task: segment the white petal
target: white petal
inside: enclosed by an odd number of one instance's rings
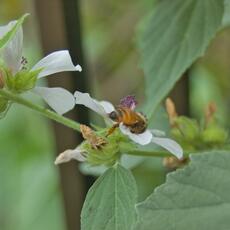
[[[57,88],[39,87],[35,87],[34,92],[42,97],[47,103],[50,107],[58,113],[62,115],[63,114],[74,108],[75,104],[75,100],[73,95],[68,91],[62,88]]]
[[[152,132],[153,136],[158,137],[164,137],[166,135],[164,131],[156,129],[151,129],[150,131]]]
[[[151,134],[150,130],[146,130],[146,131],[140,134],[135,134],[130,131],[128,127],[127,127],[121,123],[119,126],[122,133],[126,135],[133,141],[136,143],[140,144],[141,145],[146,145],[150,143],[152,139],[152,132]]]
[[[77,71],[81,72],[82,70],[81,66],[79,65],[74,66],[73,62],[72,61],[68,50],[60,50],[62,51],[57,51],[50,54],[39,61],[32,69],[33,70],[40,69],[42,68],[43,70],[39,73],[38,78],[39,78],[56,73],[60,72],[69,71]]]
[[[168,138],[153,137],[152,140],[152,142],[164,148],[170,152],[174,155],[179,159],[183,157],[183,151],[180,145],[176,142],[175,141]]]
[[[67,150],[62,153],[56,158],[55,163],[56,165],[59,164],[63,163],[68,162],[73,159],[77,160],[81,162],[84,162],[86,159],[87,158],[83,155],[86,153],[79,148],[77,148],[73,150]]]
[[[8,68],[10,68],[13,74],[17,73],[20,70],[21,66],[22,55],[23,43],[23,32],[22,27],[20,27],[10,42],[8,42],[6,46],[3,50],[3,57],[4,61]],[[16,24],[14,23],[16,22],[11,22],[12,25]]]
[[[78,104],[83,105],[99,114],[100,115],[104,117],[107,116],[106,110],[104,108],[101,104],[101,103],[91,97],[90,96],[88,93],[84,93],[77,91],[74,94],[75,99],[75,103]]]
[[[14,21],[10,21],[7,25],[1,26],[0,27],[0,38],[4,37],[13,27],[17,22],[15,19]]]
[[[108,114],[114,111],[116,109],[114,107],[110,102],[106,101],[100,101],[99,103],[102,105],[106,113]]]
[[[7,34],[10,30],[12,27],[12,23],[16,23],[16,21],[12,22],[10,22],[6,25],[2,26],[0,26],[0,38],[1,38]]]

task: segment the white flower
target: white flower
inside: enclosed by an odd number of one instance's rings
[[[36,64],[31,68],[31,71],[42,69],[38,75],[38,79],[56,73],[66,71],[83,71],[80,65],[75,66],[72,62],[69,51],[65,50],[61,50],[52,53],[42,59]],[[46,101],[48,105],[58,113],[63,114],[70,110],[75,106],[75,102],[74,98],[72,94],[66,90],[62,88],[35,87],[33,91],[34,92],[42,97]],[[19,72],[23,68],[23,64],[24,60],[22,56],[23,42],[23,31],[21,26],[15,35],[2,51],[2,55],[6,66],[10,69],[13,75]],[[0,36],[7,31],[17,22],[14,21],[3,27],[0,27]]]
[[[7,33],[8,32],[9,32],[12,27],[11,27],[10,23],[13,23],[11,22],[6,25],[2,26],[0,26],[0,38],[4,37]]]
[[[143,133],[139,134],[132,133],[123,123],[120,123],[119,126],[121,132],[125,135],[126,135],[134,142],[141,145],[146,145],[152,142],[164,148],[180,159],[183,155],[183,151],[180,145],[176,142],[175,141],[168,138],[162,137],[163,135],[164,137],[164,132],[157,130],[153,130],[147,129]],[[98,101],[92,98],[88,93],[84,93],[77,91],[74,94],[76,102],[76,104],[84,105],[97,113],[102,116],[105,120],[109,120],[108,114],[115,110],[114,106],[109,102],[105,101]],[[114,121],[110,120],[111,124]],[[134,109],[133,105],[131,109]]]
[[[68,162],[73,159],[77,160],[81,162],[84,162],[86,160],[84,149],[83,151],[80,147],[76,147],[78,148],[71,150],[67,150],[62,153],[56,158],[55,163],[56,165],[59,164],[63,163]]]
[[[0,27],[0,39],[2,39],[6,34],[7,36],[8,31],[9,33],[12,28],[13,30],[13,27],[16,23],[18,21],[13,21],[9,22],[7,25],[1,26]]]

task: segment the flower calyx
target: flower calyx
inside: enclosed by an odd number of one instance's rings
[[[217,108],[214,102],[210,102],[207,107],[204,114],[204,118],[200,121],[186,116],[177,115],[175,106],[171,99],[166,99],[166,109],[168,113],[169,118],[169,122],[171,126],[170,132],[172,137],[187,151],[195,151],[215,149],[216,147],[224,149],[228,144],[228,133],[225,128],[221,126],[221,125],[216,118],[215,115]]]

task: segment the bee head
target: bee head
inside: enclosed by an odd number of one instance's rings
[[[117,121],[119,117],[119,115],[117,111],[111,111],[113,112],[109,113],[109,115],[108,115],[110,119],[114,120],[112,121]]]

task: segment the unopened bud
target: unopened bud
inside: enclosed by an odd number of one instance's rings
[[[169,157],[165,157],[163,160],[163,165],[168,169],[171,171],[172,170],[174,170],[178,168],[182,167],[187,164],[189,159],[185,157],[184,157],[180,159],[177,158],[173,156]]]
[[[167,98],[165,103],[167,114],[168,112],[169,121],[171,126],[174,126],[175,124],[175,118],[179,117],[178,116],[177,111],[176,113],[176,108],[174,102],[171,100],[173,99]]]

